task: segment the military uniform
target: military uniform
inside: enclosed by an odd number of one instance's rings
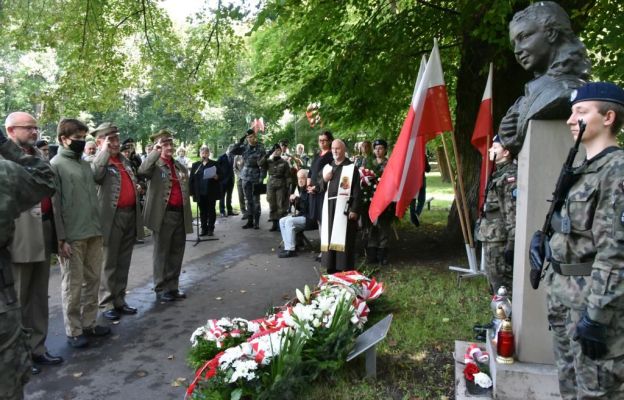
[[[368,208],[371,204],[366,202],[366,208],[363,212],[362,217],[362,223],[367,239],[367,253],[369,262],[378,262],[386,263],[387,249],[388,241],[392,227],[392,223],[394,216],[394,203],[388,206],[378,218],[377,224],[373,225],[368,214]],[[377,177],[381,177],[388,161],[387,159],[380,163],[375,159],[369,164]]]
[[[513,260],[505,260],[505,252],[513,254],[515,234],[517,175],[517,165],[512,161],[506,161],[497,164],[488,187],[484,207],[484,215],[480,218],[477,239],[481,241],[484,248],[488,281],[494,293],[501,286],[505,286],[511,294],[513,278]]]
[[[22,328],[20,309],[12,282],[11,257],[8,247],[15,228],[14,219],[47,196],[51,196],[54,192],[53,175],[49,166],[41,159],[25,155],[17,145],[8,140],[0,132],[0,183],[0,227],[0,297],[0,377],[0,399],[18,400],[23,398],[23,386],[29,379],[31,367],[31,358],[26,334]]]
[[[144,216],[145,225],[154,232],[153,266],[154,270],[154,289],[157,294],[178,291],[179,279],[185,248],[186,234],[193,232],[192,223],[192,216],[189,193],[189,179],[186,167],[172,159],[170,165],[163,159],[158,151],[154,150],[148,156],[139,169],[139,175],[145,177],[149,182],[145,203]],[[182,205],[171,205],[172,193],[175,183],[178,183],[181,191]]]
[[[548,319],[553,332],[554,348],[559,375],[560,390],[563,399],[624,398],[624,158],[624,151],[611,146],[576,170],[575,175],[578,179],[568,192],[565,202],[553,225],[554,233],[550,241],[552,256],[552,265],[545,278],[547,289]],[[575,328],[585,312],[590,319],[606,326],[606,343],[608,351],[605,357],[593,360],[583,353],[580,342],[573,340]]]
[[[45,198],[46,204],[40,203],[22,213],[15,221],[15,230],[10,250],[14,269],[15,286],[22,309],[22,321],[25,327],[31,329],[30,344],[34,358],[46,353],[45,341],[47,337],[49,316],[48,297],[50,266],[50,258],[52,249],[53,233],[51,202],[50,198]],[[43,159],[43,155],[33,149],[29,154]]]
[[[108,150],[102,150],[96,156],[91,165],[97,186],[97,195],[99,203],[104,251],[102,267],[102,276],[99,294],[99,307],[104,311],[115,309],[121,309],[127,305],[125,299],[129,271],[135,239],[143,237],[143,222],[137,188],[138,182],[132,163],[120,153],[117,158],[111,158]]]
[[[281,157],[274,159],[268,154],[260,160],[260,167],[267,169],[268,174],[267,193],[267,201],[270,207],[270,214],[269,218],[276,225],[280,218],[286,215],[289,204],[288,199],[289,195],[290,167],[289,163]]]
[[[263,145],[258,143],[254,146],[249,145],[247,142],[235,144],[231,153],[237,155],[242,155],[244,164],[240,174],[240,178],[243,183],[244,194],[246,201],[246,207],[249,218],[249,222],[253,222],[255,226],[259,225],[261,211],[260,194],[254,194],[253,188],[255,184],[261,183],[263,179],[263,173],[259,164],[260,161],[265,154],[265,150]]]

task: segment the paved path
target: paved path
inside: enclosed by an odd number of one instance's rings
[[[193,331],[208,319],[226,316],[253,319],[261,316],[273,305],[282,305],[285,301],[284,296],[294,296],[294,289],[318,282],[318,264],[314,262],[312,253],[302,253],[298,258],[280,259],[275,255],[281,239],[278,233],[268,232],[267,213],[263,212],[261,230],[241,230],[242,222],[239,216],[218,219],[215,233],[219,240],[199,243],[195,248],[192,241],[187,243],[180,286],[189,295],[186,300],[168,304],[156,303],[152,283],[152,245],[149,237],[144,244],[135,246],[129,280],[128,304],[140,308],[136,316],[124,316],[119,324],[111,324],[112,336],[94,341],[88,349],[72,349],[66,344],[60,302],[60,275],[58,266],[53,268],[50,281],[50,326],[47,344],[51,353],[62,355],[67,361],[60,366],[44,367],[42,374],[33,377],[26,388],[26,399],[83,399],[88,400],[107,399],[183,399],[184,385],[176,387],[173,383],[179,378],[185,378],[188,385],[194,373],[184,362],[190,345],[189,338]],[[110,324],[105,319],[101,324]],[[309,233],[311,239],[316,233]]]

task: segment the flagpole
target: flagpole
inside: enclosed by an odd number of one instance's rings
[[[461,165],[460,156],[457,150],[457,146],[455,136],[451,131],[451,136],[454,154],[456,162],[458,180],[459,184],[459,189],[461,197],[462,197],[463,209],[462,211],[464,215],[466,226],[468,227],[467,231],[468,237],[468,242],[471,248],[474,248],[474,243],[472,235],[469,212],[468,204],[466,200],[465,190],[463,182],[462,171]]]
[[[461,200],[457,192],[457,187],[455,181],[453,170],[451,164],[449,155],[445,141],[444,135],[441,135],[442,142],[448,169],[455,196],[459,214],[459,218],[463,236],[464,242],[466,244],[468,244],[465,222],[463,218],[460,206]]]

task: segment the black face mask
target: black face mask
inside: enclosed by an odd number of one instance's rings
[[[71,139],[71,142],[68,147],[72,151],[77,154],[82,154],[86,144],[86,140],[77,140]]]

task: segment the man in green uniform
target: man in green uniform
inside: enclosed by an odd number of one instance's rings
[[[137,313],[137,309],[127,304],[125,299],[130,265],[135,241],[143,237],[143,223],[140,206],[139,193],[140,185],[134,172],[132,162],[120,153],[120,143],[118,127],[109,122],[104,122],[93,131],[99,151],[92,162],[91,166],[97,186],[97,193],[103,237],[103,257],[101,286],[99,292],[99,307],[104,317],[110,320],[119,320],[121,315],[132,315]]]
[[[185,299],[187,295],[179,289],[179,281],[185,248],[186,234],[193,232],[189,190],[189,176],[186,167],[173,158],[175,147],[172,133],[164,128],[150,137],[155,143],[155,147],[138,169],[139,175],[149,181],[144,210],[144,216],[145,226],[152,230],[154,243],[153,255],[154,290],[159,301],[168,302]]]
[[[15,228],[14,221],[20,214],[54,193],[54,176],[49,166],[40,158],[27,155],[13,142],[8,140],[0,130],[0,199],[0,270],[0,378],[0,399],[18,400],[23,398],[23,385],[28,381],[31,368],[31,357],[27,337],[22,328],[22,318],[13,282],[9,245]]]
[[[515,229],[517,183],[516,185],[517,169],[513,154],[507,148],[503,147],[497,134],[494,138],[492,145],[489,150],[490,159],[495,161],[495,170],[486,189],[486,198],[483,213],[480,219],[477,238],[481,241],[484,247],[486,271],[491,292],[495,294],[500,286],[505,286],[510,294],[512,290]]]
[[[270,208],[269,220],[273,222],[270,231],[279,231],[279,220],[287,214],[289,188],[288,186],[290,178],[290,166],[288,162],[282,158],[282,150],[280,146],[276,145],[271,153],[266,155],[260,159],[259,166],[268,171],[267,198]]]
[[[620,132],[624,117],[624,90],[612,83],[594,82],[582,86],[572,96],[572,114],[567,122],[575,139],[579,132],[579,119],[587,124],[582,140],[586,153],[586,161],[574,171],[576,181],[569,190],[563,208],[554,216],[552,227],[554,232],[550,240],[552,268],[546,274],[548,317],[553,334],[556,363],[558,368],[560,392],[563,399],[624,399],[624,152],[618,145],[616,135]]]

